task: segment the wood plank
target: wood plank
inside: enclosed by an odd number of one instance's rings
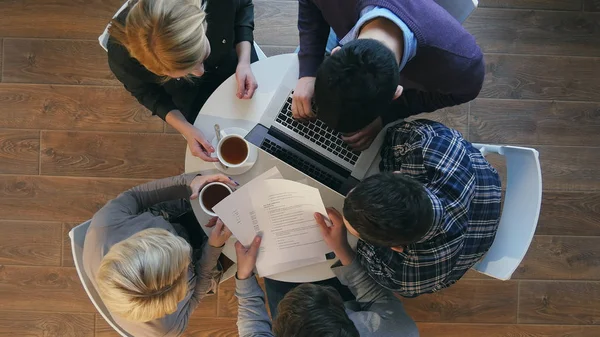
[[[3,58],[4,60],[3,51],[3,41],[4,41],[1,37],[0,39],[0,83],[2,82],[3,64]]]
[[[523,261],[512,278],[521,279],[554,280],[600,280],[600,237],[575,237],[553,236],[535,236]]]
[[[600,325],[600,306],[598,306],[598,298],[600,298],[600,282],[555,282],[533,281],[520,281],[519,312],[519,323],[531,324],[549,324]]]
[[[238,302],[235,296],[235,292],[236,286],[234,277],[219,285],[218,299],[217,316],[222,317],[237,318],[238,312]]]
[[[469,102],[458,106],[450,107],[438,110],[434,112],[430,113],[425,113],[410,117],[405,120],[409,121],[419,119],[424,119],[433,120],[441,123],[449,127],[457,130],[462,133],[465,138],[469,137],[468,136],[468,124],[469,106]]]
[[[448,288],[436,293],[423,295],[416,298],[410,298],[402,299],[408,313],[416,322],[488,323],[516,323],[517,313],[517,304],[515,299],[517,295],[517,282],[513,281],[499,282],[492,280],[474,280],[466,279],[460,281]]]
[[[3,19],[0,23],[0,36],[11,37],[67,38],[96,39],[103,31],[113,15],[124,2],[120,0],[56,0],[50,1],[21,0],[17,1],[0,1],[0,11],[3,15]]]
[[[163,132],[163,123],[161,119],[153,116],[124,89],[119,87],[90,86],[18,84],[0,84],[0,128],[59,130],[127,131],[132,132]]]
[[[600,58],[570,57],[542,56],[511,55],[487,54],[485,58],[486,64],[486,74],[483,88],[480,94],[480,98],[502,98],[525,99],[588,101],[600,102],[600,81],[596,75],[597,69],[600,69]]]
[[[269,57],[277,55],[284,54],[293,53],[297,47],[293,46],[276,46],[268,45],[262,46],[261,44],[260,48],[264,51],[265,55]]]
[[[298,11],[298,4],[294,1],[255,0],[253,1],[255,8],[255,23],[254,38],[259,45],[298,46],[298,41],[297,19]]]
[[[47,175],[76,176],[118,177],[129,178],[161,178],[183,173],[186,141],[180,135],[154,134],[143,134],[87,132],[42,131],[41,172]]]
[[[94,313],[95,309],[86,294],[80,282],[75,268],[53,267],[40,267],[0,265],[0,302],[0,310],[22,310],[60,312]]]
[[[4,39],[4,54],[3,83],[37,83],[60,84],[105,85],[120,85],[108,67],[106,52],[94,41],[52,40],[8,39]]]
[[[56,266],[60,265],[62,242],[62,227],[60,223],[56,222],[32,222],[10,221],[0,220],[0,254],[0,264],[44,265],[52,266]]]
[[[600,12],[600,0],[584,0],[584,9],[585,11],[594,12]]]
[[[0,213],[6,219],[56,221],[81,222],[87,220],[109,200],[126,190],[149,180],[119,179],[85,178],[50,177],[36,176],[0,176]]]
[[[73,257],[72,252],[71,240],[69,236],[69,232],[75,227],[81,223],[62,223],[62,237],[63,243],[62,245],[61,266],[68,267],[73,267],[75,266]]]
[[[597,156],[599,148],[585,147],[534,146],[539,152],[539,156],[542,170],[543,184],[544,191],[552,190],[569,191],[596,191],[600,189],[600,182],[597,178],[600,174],[600,157]],[[506,172],[503,157],[495,155],[491,155],[486,157],[489,162],[498,170],[501,177],[506,177]],[[503,186],[506,186],[503,179]]]
[[[479,7],[509,8],[539,9],[580,11],[582,7],[582,3],[581,0],[479,0]]]
[[[0,335],[5,336],[49,337],[94,337],[94,316],[90,314],[43,313],[0,311]]]
[[[510,10],[481,8],[473,12],[465,23],[465,28],[473,34],[484,52],[489,53],[505,53],[574,56],[600,56],[600,13],[517,10]]]
[[[199,319],[193,316],[190,319],[186,330],[183,336],[188,337],[238,337],[236,324],[237,319],[229,318],[215,318],[215,317]],[[96,315],[95,337],[120,337],[104,320],[100,315]]]
[[[471,111],[469,117],[470,132],[469,137],[470,141],[498,144],[515,144],[520,145],[537,144],[571,146],[600,145],[600,103],[545,101],[482,99],[477,99],[471,103]]]
[[[557,325],[525,325],[521,324],[517,325],[481,324],[450,324],[428,323],[419,323],[419,329],[422,337],[474,337],[478,336],[495,337],[592,337],[600,336],[600,326],[579,326]]]
[[[600,201],[600,193],[596,192],[561,192],[545,191],[543,194],[542,206],[540,216],[536,233],[548,235],[567,235],[590,236],[600,236]]]
[[[39,174],[39,165],[40,135],[39,131],[7,130],[0,130],[0,174]]]

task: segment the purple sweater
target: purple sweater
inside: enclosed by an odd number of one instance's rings
[[[330,26],[339,38],[344,37],[358,20],[360,11],[368,6],[376,6],[388,9],[400,18],[413,32],[417,40],[417,49],[415,57],[409,61],[401,72],[401,78],[417,84],[419,88],[406,88],[400,98],[393,102],[391,110],[382,115],[385,124],[397,119],[424,112],[430,112],[444,107],[458,105],[474,99],[481,89],[485,72],[482,52],[471,35],[445,10],[432,0],[299,0],[299,9],[298,22],[300,45],[299,59],[300,65],[300,77],[315,76],[317,69],[323,60]]]

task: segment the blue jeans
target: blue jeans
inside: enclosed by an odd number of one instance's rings
[[[330,32],[328,38],[326,48],[326,52],[330,54],[333,49],[339,45],[339,42],[336,35],[332,29],[330,27]],[[298,53],[300,48],[298,45],[294,53]]]

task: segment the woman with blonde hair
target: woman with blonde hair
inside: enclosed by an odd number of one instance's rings
[[[206,237],[192,212],[188,198],[196,199],[202,187],[208,183],[218,181],[233,186],[237,184],[224,175],[202,176],[184,174],[147,183],[128,190],[109,202],[95,214],[86,235],[83,251],[84,270],[113,318],[122,329],[134,336],[160,336],[171,337],[180,336],[187,326],[188,319],[203,297],[216,287],[220,273],[217,267],[222,248],[232,233],[215,217],[205,226],[213,228],[210,237]]]
[[[214,149],[202,133],[192,125],[204,103],[223,81],[235,73],[238,85],[237,94],[238,99],[251,99],[258,85],[249,65],[258,59],[253,46],[254,10],[252,0],[129,0],[129,6],[112,21],[109,29],[108,58],[110,68],[116,77],[133,96],[150,111],[164,120],[186,138],[192,154],[206,161],[218,161],[210,156]]]

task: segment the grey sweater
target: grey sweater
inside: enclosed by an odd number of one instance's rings
[[[381,287],[374,282],[355,259],[349,266],[342,266],[338,263],[334,265],[332,270],[342,284],[346,285],[356,297],[356,301],[345,302],[346,312],[355,325],[361,336],[378,337],[418,337],[419,333],[415,323],[406,313],[400,300],[395,297],[393,293]],[[236,295],[239,301],[238,318],[237,324],[240,337],[259,337],[274,336],[271,331],[271,322],[266,310],[264,295],[254,276],[245,280],[236,280]]]
[[[94,215],[86,236],[83,251],[83,259],[85,272],[97,290],[96,275],[102,259],[113,245],[128,238],[136,233],[149,228],[161,228],[177,235],[175,228],[161,216],[156,216],[145,210],[156,204],[167,201],[187,198],[191,195],[190,183],[196,175],[188,174],[158,180],[135,187],[123,193],[109,202]],[[201,300],[211,288],[213,271],[221,252],[221,248],[214,248],[205,243],[200,260],[193,262],[194,266],[189,269],[188,276],[189,289],[187,295],[178,305],[177,311],[160,319],[144,323],[131,322],[112,314],[116,323],[133,336],[158,337],[169,337],[180,336],[186,328],[189,317]]]

